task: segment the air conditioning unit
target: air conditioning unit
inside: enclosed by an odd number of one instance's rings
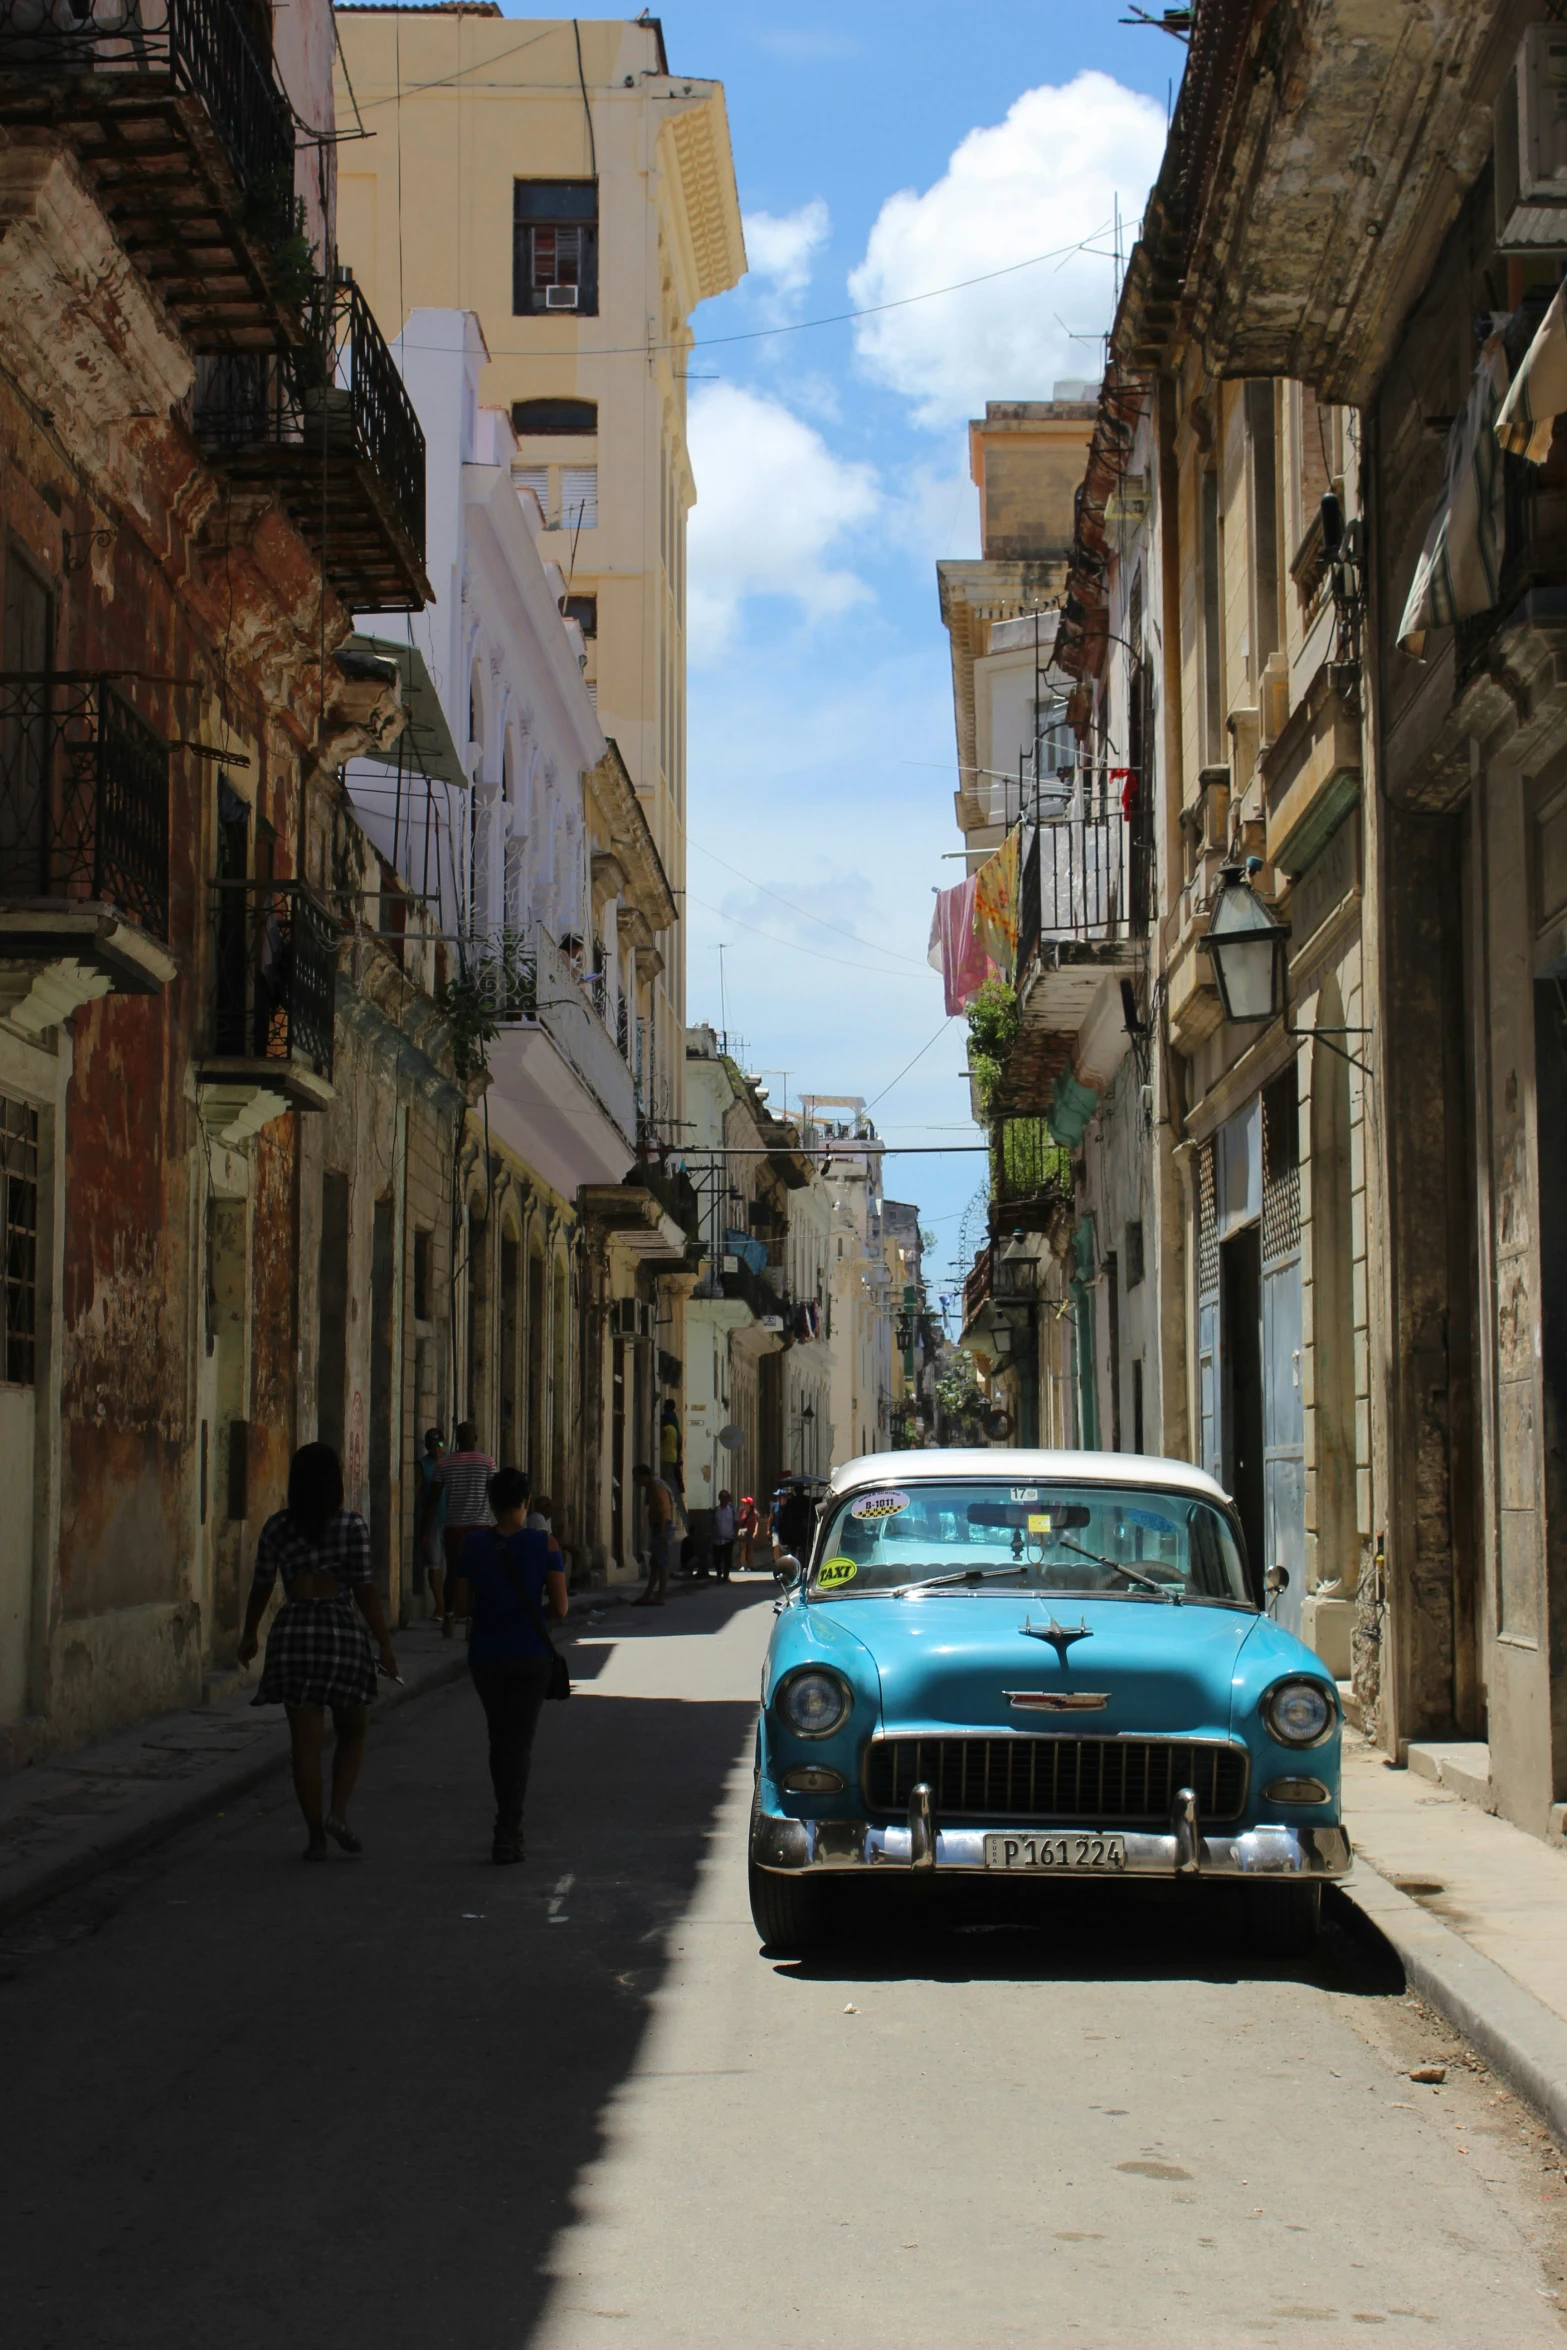
[[[579,306],[579,287],[572,285],[552,285],[545,288],[545,309],[550,310],[576,310]]]
[[[1528,27],[1494,105],[1494,163],[1497,245],[1500,252],[1542,255],[1567,252],[1567,24],[1543,23]]]

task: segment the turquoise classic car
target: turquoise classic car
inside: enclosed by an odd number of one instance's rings
[[[1346,1875],[1351,1855],[1340,1811],[1340,1715],[1336,1686],[1315,1655],[1270,1618],[1250,1578],[1236,1512],[1214,1480],[1186,1463],[1107,1453],[931,1449],[855,1459],[834,1473],[812,1541],[781,1600],[764,1670],[749,1866],[753,1918],[764,1943],[802,1949],[834,1936],[844,1881],[991,1876],[1188,1880],[1236,1888],[1254,1940],[1278,1956],[1306,1950],[1317,1932],[1323,1883]]]

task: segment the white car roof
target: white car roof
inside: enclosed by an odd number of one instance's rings
[[[993,1447],[985,1448],[929,1448],[860,1456],[833,1468],[829,1489],[833,1496],[869,1485],[902,1487],[935,1479],[974,1478],[1010,1482],[1099,1483],[1162,1489],[1174,1488],[1223,1503],[1229,1499],[1213,1478],[1189,1462],[1144,1455],[1099,1451],[1076,1451]]]

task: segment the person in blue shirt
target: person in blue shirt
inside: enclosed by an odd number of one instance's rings
[[[496,1805],[491,1861],[499,1864],[520,1862],[525,1856],[522,1823],[533,1741],[552,1670],[546,1621],[564,1621],[569,1607],[562,1557],[551,1533],[525,1526],[531,1485],[525,1471],[504,1467],[489,1478],[487,1491],[495,1525],[473,1528],[461,1552],[452,1606],[457,1615],[471,1615],[468,1665],[489,1726],[489,1764]]]

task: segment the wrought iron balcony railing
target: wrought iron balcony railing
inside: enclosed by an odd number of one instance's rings
[[[330,1081],[333,1066],[338,925],[326,907],[302,883],[247,880],[214,882],[216,939],[212,1050],[217,1060],[300,1065]]]
[[[1001,1208],[1060,1200],[1070,1205],[1074,1188],[1070,1151],[1055,1141],[1045,1117],[1023,1116],[998,1119],[992,1124],[990,1162],[992,1203]]]
[[[1100,788],[1085,789],[1073,813],[1037,824],[1024,861],[1021,883],[1018,962],[1020,972],[1044,941],[1109,944],[1139,936],[1149,918],[1151,876],[1145,826],[1136,805],[1124,815],[1119,795]]]
[[[0,672],[0,899],[15,903],[95,903],[112,906],[161,942],[168,938],[170,749],[106,677],[68,671],[45,675]]]
[[[0,0],[0,123],[58,128],[68,135],[126,249],[156,287],[198,352],[254,347],[295,332],[287,248],[294,235],[294,129],[291,107],[231,0]]]
[[[392,356],[359,287],[342,274],[334,284],[320,278],[306,312],[306,339],[297,345],[209,360],[199,369],[192,417],[196,438],[209,457],[235,477],[278,493],[344,604],[352,611],[418,610],[431,593],[425,578],[425,438]]]

